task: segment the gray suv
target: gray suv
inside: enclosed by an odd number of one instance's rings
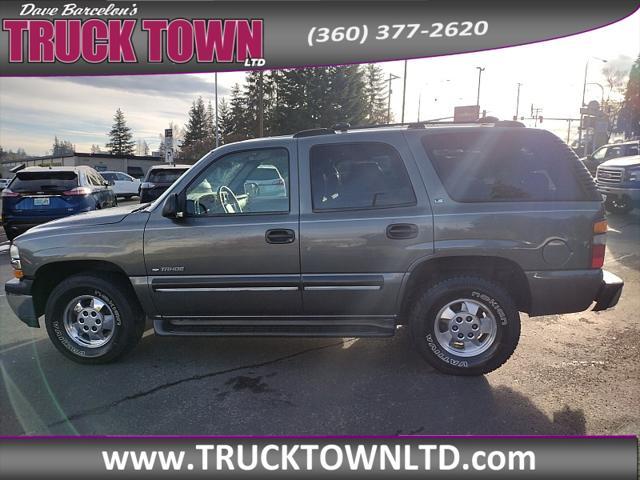
[[[66,356],[83,364],[113,361],[135,346],[150,318],[157,335],[194,336],[391,336],[404,324],[420,354],[438,370],[456,375],[481,375],[502,366],[516,348],[520,333],[520,311],[532,316],[605,309],[617,304],[624,282],[603,269],[606,229],[601,197],[588,172],[562,140],[545,131],[524,128],[512,122],[478,125],[412,125],[351,129],[345,125],[224,145],[204,157],[153,203],[79,215],[42,225],[17,238],[9,253],[17,276],[5,285],[8,301],[22,322],[38,328],[41,315],[53,344]],[[266,195],[251,181],[261,169],[276,169],[286,185]]]

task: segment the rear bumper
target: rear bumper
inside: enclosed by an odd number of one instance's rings
[[[600,289],[595,299],[596,303],[595,307],[592,309],[595,311],[599,311],[614,307],[618,302],[621,295],[624,284],[623,280],[615,275],[607,271],[603,271],[603,277]]]
[[[38,317],[36,312],[32,294],[32,281],[25,279],[13,279],[5,283],[6,298],[11,308],[21,321],[32,327],[39,327]]]
[[[529,315],[534,316],[569,313],[585,311],[596,301],[595,311],[603,310],[615,306],[620,297],[624,282],[619,278],[609,272],[597,269],[580,270],[525,272],[529,285],[531,300]]]

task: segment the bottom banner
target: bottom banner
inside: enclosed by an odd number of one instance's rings
[[[599,437],[455,437],[411,436],[407,437],[13,437],[0,439],[0,476],[13,479],[39,477],[72,479],[79,478],[148,478],[181,474],[190,478],[233,478],[299,476],[302,472],[313,477],[347,478],[353,476],[395,476],[451,478],[506,478],[637,479],[637,436]]]

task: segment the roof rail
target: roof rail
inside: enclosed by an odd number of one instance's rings
[[[373,124],[352,126],[348,123],[340,123],[336,124],[330,128],[320,128],[305,130],[295,133],[292,137],[299,138],[321,135],[334,134],[338,132],[345,132],[349,130],[357,130],[378,128],[391,127],[406,127],[409,129],[423,129],[430,125],[488,125],[508,127],[526,127],[522,122],[510,120],[500,120],[495,117],[483,117],[476,121],[464,122],[449,120],[431,120],[414,122],[402,123]]]

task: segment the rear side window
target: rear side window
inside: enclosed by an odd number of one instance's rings
[[[154,169],[149,172],[149,177],[147,181],[153,183],[172,183],[176,181],[186,170],[180,169]]]
[[[405,166],[398,152],[389,144],[377,142],[363,142],[359,143],[318,145],[311,148],[310,158],[313,211],[355,209],[370,209],[414,205],[416,198]]]
[[[101,172],[101,176],[106,180],[108,181],[112,181],[121,180],[117,177],[119,176],[115,173],[111,173]]]
[[[280,179],[281,177],[276,167],[266,166],[260,166],[253,171],[249,176],[251,180],[257,181],[261,181],[276,180]]]
[[[17,173],[15,178],[10,186],[11,190],[17,193],[38,192],[62,192],[78,187],[78,179],[76,173],[72,171],[44,171],[32,172],[25,171]]]
[[[576,174],[575,159],[568,156],[560,141],[550,134],[536,131],[492,131],[491,130],[434,133],[422,137],[423,146],[451,198],[460,202],[541,201],[571,201],[584,200],[584,194]]]

